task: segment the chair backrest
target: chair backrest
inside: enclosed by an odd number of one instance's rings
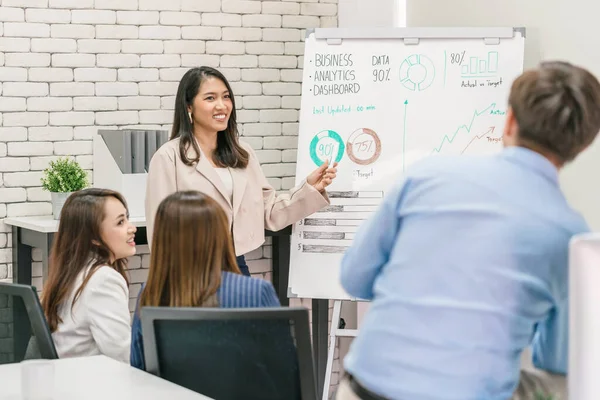
[[[0,364],[19,362],[28,358],[54,359],[58,358],[56,350],[36,291],[33,286],[0,282]]]
[[[141,315],[146,371],[207,396],[221,400],[243,399],[248,400],[316,400],[316,385],[309,331],[308,310],[304,308],[268,308],[246,309],[198,308],[142,307]]]

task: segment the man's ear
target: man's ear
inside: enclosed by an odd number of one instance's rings
[[[518,125],[517,125],[513,110],[509,107],[507,110],[504,128],[503,135],[507,138],[514,139],[515,137],[518,132]]]

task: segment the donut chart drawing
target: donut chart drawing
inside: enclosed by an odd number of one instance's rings
[[[345,144],[342,138],[337,132],[330,130],[323,130],[314,136],[310,144],[310,155],[312,160],[317,166],[321,166],[326,160],[330,160],[334,156],[334,161],[339,163],[342,158],[345,151]]]
[[[368,165],[374,163],[379,157],[381,153],[381,142],[377,134],[371,129],[365,128],[361,128],[354,131],[350,136],[347,142],[346,151],[349,158],[355,163],[359,165]]]
[[[424,55],[420,54],[413,54],[402,61],[400,68],[400,81],[405,88],[414,91],[421,91],[426,89],[433,83],[435,76],[435,67],[431,59]]]

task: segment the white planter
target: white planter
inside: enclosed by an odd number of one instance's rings
[[[51,200],[53,212],[53,215],[54,219],[58,220],[60,218],[60,214],[63,206],[66,200],[71,194],[73,192],[51,192]]]

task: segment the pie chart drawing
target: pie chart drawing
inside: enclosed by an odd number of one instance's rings
[[[431,59],[424,55],[420,54],[413,54],[402,61],[400,68],[400,83],[408,89],[414,91],[421,91],[426,89],[433,83],[435,76],[435,67]]]

